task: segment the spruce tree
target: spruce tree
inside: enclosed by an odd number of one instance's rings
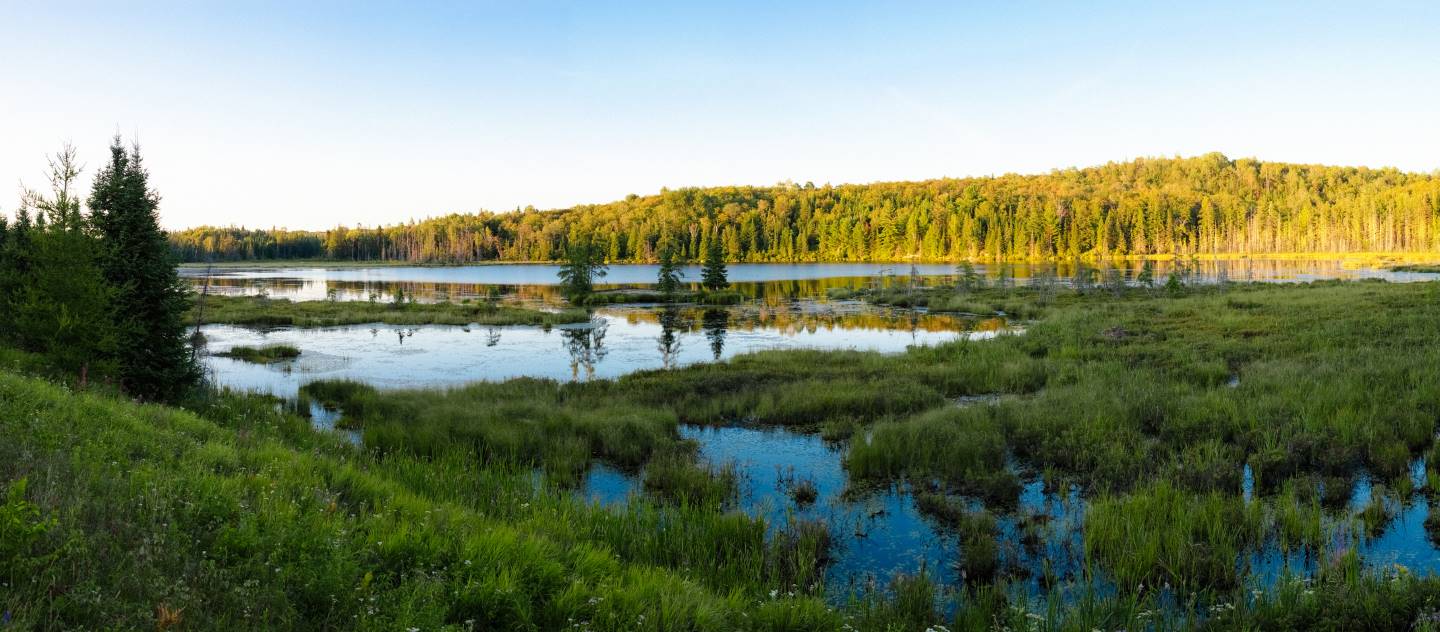
[[[703,287],[711,291],[719,291],[729,287],[728,274],[721,240],[712,238],[705,254],[701,275],[701,282]]]
[[[15,224],[8,229],[5,246],[0,249],[0,340],[19,345],[14,325],[19,290],[24,287],[24,281],[29,270],[30,246],[33,228],[28,209],[23,205],[17,210]]]
[[[12,242],[5,268],[19,268],[15,283],[6,293],[12,342],[25,349],[42,354],[51,366],[80,376],[82,383],[92,374],[103,375],[113,374],[115,342],[111,288],[106,282],[100,264],[99,246],[71,188],[79,174],[74,150],[68,146],[50,160],[50,194],[27,190],[21,209],[21,225],[25,227],[21,240],[7,239]],[[35,227],[27,227],[30,209],[37,211]]]
[[[657,283],[657,289],[664,297],[666,301],[672,301],[680,288],[680,278],[682,274],[679,270],[672,250],[668,247],[661,251]]]
[[[174,401],[199,382],[200,373],[186,344],[184,317],[191,303],[186,286],[180,281],[165,234],[159,227],[157,210],[160,198],[150,190],[138,147],[126,150],[117,135],[111,146],[110,160],[97,174],[89,203],[95,225],[104,247],[103,266],[106,278],[116,290],[118,356],[123,387],[132,394],[143,399]]]
[[[12,292],[12,288],[19,276],[19,272],[14,267],[12,260],[11,251],[14,238],[8,218],[0,213],[0,343],[4,343],[13,331],[13,326],[10,322],[13,316],[13,305],[9,297]]]

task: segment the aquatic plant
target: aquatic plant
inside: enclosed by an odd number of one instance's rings
[[[301,355],[301,350],[291,345],[278,344],[259,347],[253,347],[240,345],[232,347],[226,351],[213,354],[253,363],[266,364],[295,359]]]

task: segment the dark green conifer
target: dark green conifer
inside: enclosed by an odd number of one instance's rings
[[[682,275],[679,269],[672,250],[668,247],[661,251],[660,258],[657,285],[657,290],[664,296],[665,300],[670,301],[674,299],[680,287],[680,279]]]
[[[74,150],[68,146],[50,160],[50,194],[27,190],[20,213],[21,239],[9,238],[4,267],[18,271],[4,292],[12,343],[43,355],[53,367],[78,375],[83,383],[89,376],[111,375],[115,366],[115,336],[112,288],[107,284],[100,266],[100,250],[88,221],[71,189],[79,173]],[[28,226],[30,208],[37,212],[35,227]]]
[[[148,174],[143,167],[138,147],[126,150],[118,136],[112,142],[110,160],[97,174],[89,203],[93,222],[102,241],[105,277],[116,289],[118,356],[123,387],[142,399],[174,401],[194,386],[201,375],[187,346],[184,316],[191,303],[186,286],[180,281],[165,235],[158,223],[159,197],[148,187]]]
[[[728,274],[721,239],[711,239],[704,258],[701,275],[701,283],[704,288],[711,291],[719,291],[729,287]]]

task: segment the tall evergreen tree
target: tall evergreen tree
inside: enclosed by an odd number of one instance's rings
[[[719,239],[712,239],[706,251],[701,274],[701,282],[703,287],[711,291],[723,290],[729,287],[728,277],[723,246]]]
[[[33,228],[28,208],[23,203],[17,211],[15,224],[9,228],[4,248],[0,248],[0,338],[8,338],[10,342],[15,343],[14,317],[20,289],[24,287],[24,279],[29,270],[30,246]]]
[[[148,176],[135,145],[128,152],[117,135],[111,146],[110,160],[97,174],[89,204],[95,225],[104,247],[103,265],[106,278],[116,289],[118,353],[122,383],[130,393],[145,399],[174,401],[198,382],[200,373],[187,347],[184,320],[190,301],[186,286],[180,281],[165,235],[158,222],[159,197],[148,187]]]
[[[12,252],[15,242],[19,237],[17,228],[11,229],[8,218],[0,213],[0,342],[4,342],[13,331],[12,321],[14,309],[10,297],[13,292],[13,287],[17,286],[20,273],[14,261]]]
[[[672,249],[668,247],[661,251],[657,283],[657,289],[667,301],[673,300],[680,287],[680,279],[682,275],[678,268]]]
[[[50,364],[86,379],[90,374],[107,375],[113,372],[115,344],[112,302],[113,290],[106,282],[100,266],[99,247],[81,210],[79,199],[71,191],[79,172],[73,148],[67,146],[49,161],[50,194],[27,190],[21,208],[22,240],[6,239],[11,243],[4,267],[18,269],[12,286],[6,289],[8,321],[13,343],[44,355]],[[27,227],[30,208],[37,212],[36,227]]]

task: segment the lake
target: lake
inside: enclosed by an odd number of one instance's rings
[[[230,294],[254,294],[262,292],[278,298],[317,300],[333,295],[340,300],[365,300],[374,295],[382,300],[398,288],[420,300],[459,299],[500,295],[524,300],[559,301],[556,264],[495,264],[459,266],[285,267],[218,267],[211,270],[195,266],[184,267],[181,274],[199,286],[209,272],[212,292]],[[854,288],[903,282],[913,273],[928,282],[937,283],[956,275],[955,265],[892,263],[802,264],[766,264],[730,264],[729,277],[735,289],[754,300],[778,300],[823,296],[829,288]],[[1375,264],[1359,264],[1339,259],[1245,259],[1196,262],[1189,274],[1198,282],[1232,281],[1303,282],[1327,279],[1382,279],[1395,282],[1430,280],[1436,275],[1392,271]],[[1040,264],[976,265],[977,273],[994,280],[1004,272],[1022,285],[1038,275],[1051,274],[1063,282],[1075,276],[1072,263]],[[658,271],[657,265],[614,264],[599,285],[600,289],[654,284]],[[1115,262],[1115,269],[1133,282],[1141,267],[1140,261]],[[693,283],[700,277],[698,266],[684,266],[682,280]],[[1162,282],[1174,264],[1156,261],[1157,282]]]
[[[935,344],[962,337],[985,339],[1011,330],[1003,319],[975,319],[874,308],[851,301],[820,303],[805,300],[781,309],[750,305],[722,308],[609,308],[597,310],[589,323],[544,328],[524,326],[499,327],[436,325],[408,326],[380,324],[309,328],[258,328],[212,324],[200,328],[206,340],[205,367],[217,385],[290,397],[306,382],[321,379],[351,379],[386,388],[412,388],[454,386],[480,380],[502,380],[521,376],[568,380],[614,378],[634,371],[672,367],[727,358],[759,350],[809,348],[902,351],[908,346]],[[273,364],[254,364],[215,355],[237,345],[258,346],[287,343],[303,350],[299,359]]]

